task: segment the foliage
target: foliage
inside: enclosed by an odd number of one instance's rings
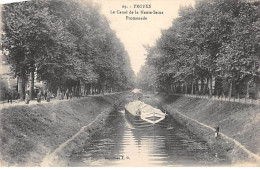
[[[225,87],[227,83],[230,90],[230,96],[236,85],[245,87],[246,82],[253,82],[257,83],[256,79],[259,66],[259,10],[260,4],[258,1],[252,2],[247,2],[240,0],[204,0],[196,2],[195,6],[182,7],[179,12],[179,17],[175,19],[172,25],[169,29],[163,30],[161,36],[153,47],[148,48],[147,62],[144,68],[153,67],[155,71],[142,71],[142,77],[139,78],[141,86],[148,88],[150,82],[146,77],[159,80],[161,85],[161,90],[168,90],[168,92],[173,92],[172,89],[177,87],[177,92],[184,92],[183,88],[186,88],[186,91],[201,93],[209,92],[210,97],[213,92],[213,86],[215,86],[214,94],[220,94],[220,91],[224,92]],[[170,84],[171,90],[168,89]],[[154,81],[153,85],[157,84]]]
[[[38,80],[47,82],[50,90],[59,88],[63,89],[72,88],[72,86],[93,86],[101,91],[107,88],[111,88],[123,90],[132,86],[133,71],[130,67],[129,57],[125,50],[123,45],[116,36],[116,35],[110,27],[105,17],[100,14],[99,7],[91,2],[82,0],[70,0],[66,1],[60,0],[36,0],[3,5],[3,34],[2,38],[3,44],[3,50],[6,52],[7,58],[16,76],[25,77],[31,72],[36,71]]]

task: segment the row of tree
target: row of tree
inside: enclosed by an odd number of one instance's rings
[[[22,89],[19,96],[24,99],[25,86],[26,82],[30,82],[30,95],[33,96],[35,77],[40,81],[46,81],[48,90],[55,92],[59,89],[63,91],[69,90],[74,92],[88,94],[92,92],[99,93],[109,91],[118,91],[128,89],[133,86],[133,79],[134,74],[130,66],[129,56],[125,50],[123,45],[117,37],[114,31],[110,28],[109,23],[106,19],[100,12],[100,7],[90,1],[80,0],[35,0],[17,3],[7,4],[3,6],[3,12],[2,16],[3,24],[2,47],[13,72],[14,76],[18,78],[18,89]]]
[[[172,93],[208,94],[211,98],[212,95],[221,95],[239,97],[243,95],[249,96],[250,92],[249,89],[254,89],[253,96],[259,98],[260,94],[260,82],[259,77],[260,55],[260,1],[230,0],[201,0],[196,2],[194,6],[182,7],[179,11],[179,17],[173,21],[172,25],[168,30],[163,30],[161,36],[153,47],[147,47],[147,60],[138,76],[139,87],[150,89],[157,89]]]

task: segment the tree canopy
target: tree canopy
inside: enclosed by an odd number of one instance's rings
[[[29,73],[36,73],[38,80],[47,82],[49,90],[55,91],[57,88],[66,89],[77,85],[79,89],[94,88],[100,92],[108,89],[119,90],[123,90],[133,87],[133,82],[134,74],[130,66],[129,56],[125,50],[123,45],[117,37],[114,31],[110,28],[109,23],[103,15],[101,15],[99,7],[90,1],[80,0],[35,0],[3,5],[3,24],[2,47],[5,52],[12,69],[16,76],[25,80]]]
[[[148,54],[145,68],[154,67],[150,71],[146,69],[141,70],[139,81],[142,88],[149,88],[149,86],[160,87],[156,89],[174,93],[187,93],[208,94],[209,96],[226,94],[236,96],[243,93],[249,93],[246,84],[250,83],[249,87],[256,89],[255,96],[259,98],[259,49],[259,13],[260,1],[249,2],[241,0],[202,0],[196,2],[195,6],[182,7],[179,11],[179,17],[173,21],[172,25],[169,29],[163,30],[161,36],[153,47],[147,48]],[[152,78],[158,80],[151,83]],[[151,79],[147,80],[148,75]]]

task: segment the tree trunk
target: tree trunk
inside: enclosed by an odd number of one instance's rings
[[[202,76],[201,80],[201,84],[200,93],[203,94],[204,94],[204,88],[205,90],[204,85],[204,78]]]
[[[250,81],[248,81],[246,85],[246,98],[249,98],[249,89]]]
[[[216,94],[219,99],[219,88],[217,86],[217,89],[215,85],[216,93],[218,94]]]
[[[183,93],[187,94],[188,88],[188,87],[187,83],[183,84],[185,85],[185,92]]]
[[[93,95],[93,86],[94,85],[90,84],[90,95]]]
[[[255,79],[255,98],[258,100],[260,100],[260,75],[258,75]]]
[[[34,68],[30,73],[30,81],[29,79],[30,83],[30,91],[29,92],[30,100],[33,100],[34,94]]]
[[[18,92],[20,96],[20,100],[24,100],[25,96],[25,83],[24,85],[25,81],[24,78],[19,76],[18,78],[17,76],[18,82]]]
[[[206,85],[203,86],[205,86],[204,91],[205,96],[206,95],[209,94],[209,79],[211,78],[206,78]]]
[[[197,94],[199,93],[199,86],[198,81],[200,80],[196,79],[195,82],[195,87],[194,91],[195,89],[194,93]]]
[[[237,83],[236,88],[236,93],[238,93],[234,96],[237,96],[239,102],[240,100],[240,85],[241,84]]]
[[[90,95],[90,84],[87,84],[87,95]]]
[[[229,88],[229,94],[228,98],[229,96],[229,102],[232,94],[232,84],[233,84],[231,80]]]
[[[83,96],[86,96],[87,90],[86,84],[83,84]]]
[[[193,96],[194,92],[194,81],[192,81],[191,88],[191,93]]]
[[[212,98],[213,91],[212,90],[212,86],[213,76],[211,75],[209,79],[209,98]]]
[[[171,89],[170,82],[167,82],[166,89],[168,94],[172,93],[171,92]]]

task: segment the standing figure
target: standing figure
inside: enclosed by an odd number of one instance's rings
[[[11,91],[8,90],[7,93],[8,104],[10,102],[12,105],[12,95]]]
[[[47,100],[47,93],[48,95],[47,89],[44,94],[44,99]]]
[[[26,92],[25,101],[26,104],[29,104],[30,100],[29,94],[30,93]]]
[[[41,103],[41,91],[39,91],[39,93],[37,95],[37,102],[40,103]]]
[[[59,90],[57,93],[57,99],[60,100],[61,100],[61,92]]]
[[[48,91],[46,95],[46,101],[49,102],[50,102],[51,95],[49,91]]]
[[[63,92],[60,92],[60,97],[61,99],[59,100],[63,100],[64,99],[64,95]]]
[[[216,128],[215,126],[215,138],[217,138],[219,134],[219,126],[218,124]]]
[[[73,95],[71,91],[70,96],[70,98],[71,100]]]
[[[58,87],[57,94],[57,99],[60,100],[61,100],[61,93],[59,88]]]

